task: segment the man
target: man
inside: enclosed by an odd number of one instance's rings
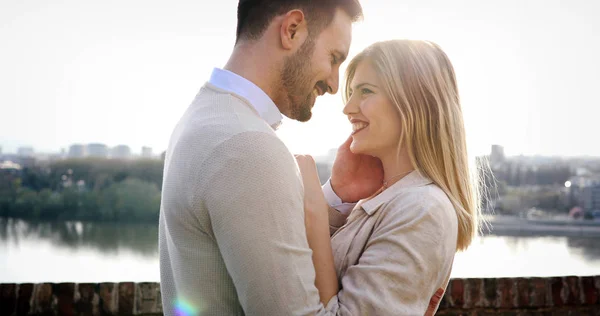
[[[303,195],[302,181],[294,157],[274,132],[280,123],[283,115],[299,121],[308,121],[317,96],[338,91],[339,67],[347,56],[351,40],[351,24],[362,16],[362,10],[357,0],[279,0],[240,0],[238,7],[237,40],[231,56],[224,69],[215,69],[175,128],[166,154],[159,228],[161,283],[163,310],[166,315],[297,315],[328,314],[327,307],[319,301],[319,295],[314,284],[315,274],[304,226]],[[338,164],[332,184],[339,195],[353,202],[370,189],[351,184],[359,174]]]

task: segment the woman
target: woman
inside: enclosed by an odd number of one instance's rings
[[[381,161],[384,173],[382,187],[369,198],[359,201],[350,214],[345,215],[329,208],[321,190],[314,162],[306,156],[297,157],[305,188],[305,220],[309,245],[313,251],[313,260],[316,271],[316,282],[322,301],[330,306],[337,306],[337,315],[424,315],[429,299],[438,288],[445,288],[449,280],[455,251],[467,249],[478,230],[479,197],[474,175],[469,168],[463,120],[454,71],[448,58],[438,45],[427,41],[394,40],[372,44],[349,63],[346,74],[344,114],[348,117],[353,129],[350,150],[355,154],[374,156]],[[335,231],[330,239],[330,225]]]

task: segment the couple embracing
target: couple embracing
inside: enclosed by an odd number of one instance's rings
[[[237,14],[237,39],[232,53],[224,68],[215,68],[208,82],[202,87],[173,131],[166,155],[159,225],[161,291],[164,315],[433,315],[449,281],[455,252],[466,249],[478,231],[479,198],[475,170],[469,168],[463,120],[454,70],[447,56],[437,44],[428,41],[392,40],[372,44],[348,62],[341,92],[345,103],[343,111],[353,132],[339,148],[330,179],[321,187],[314,161],[310,156],[292,154],[275,133],[283,117],[308,122],[316,98],[326,93],[336,94],[340,85],[339,68],[350,52],[352,24],[363,16],[359,0],[239,0]]]

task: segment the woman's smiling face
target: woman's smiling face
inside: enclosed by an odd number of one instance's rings
[[[401,135],[401,122],[398,110],[386,94],[375,68],[371,64],[369,60],[365,59],[359,63],[350,84],[349,98],[343,110],[352,125],[352,136],[353,140],[350,148],[353,153],[360,154],[366,154],[379,157],[390,155],[391,151],[397,152]]]

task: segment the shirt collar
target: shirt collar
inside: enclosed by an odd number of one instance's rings
[[[363,209],[369,216],[373,214],[382,204],[391,200],[401,192],[401,191],[406,188],[424,186],[433,183],[430,179],[417,170],[415,170],[373,198],[363,202],[360,205]]]
[[[273,129],[277,129],[280,125],[283,117],[278,108],[269,96],[260,88],[249,80],[230,71],[218,68],[214,68],[209,81],[213,85],[221,89],[234,93],[247,100],[257,112],[261,118],[265,120]]]

